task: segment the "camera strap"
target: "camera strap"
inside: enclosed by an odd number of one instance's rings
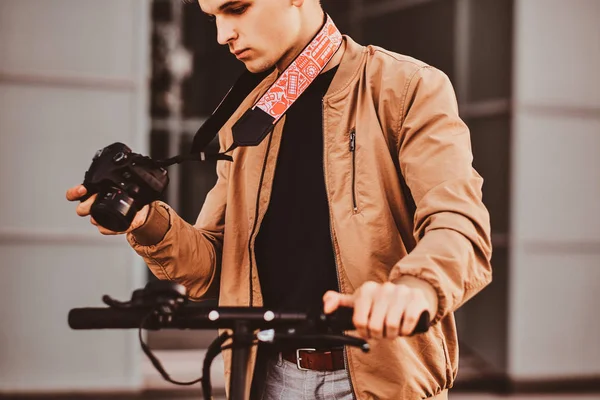
[[[200,127],[195,136],[192,146],[192,154],[184,158],[205,159],[214,158],[232,161],[231,156],[225,155],[240,146],[257,146],[272,130],[274,126],[285,114],[306,89],[318,76],[333,57],[342,44],[343,36],[326,13],[323,26],[313,39],[285,70],[257,102],[249,109],[243,115],[232,127],[233,143],[226,151],[216,154],[205,154],[204,149],[215,137],[223,126],[243,101],[272,70],[259,74],[254,74],[246,72],[241,76],[206,122]]]

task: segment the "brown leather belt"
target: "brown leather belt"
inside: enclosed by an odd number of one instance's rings
[[[328,371],[330,372],[345,369],[344,356],[343,348],[324,351],[304,348],[295,350],[282,352],[283,359],[295,364],[301,370]]]

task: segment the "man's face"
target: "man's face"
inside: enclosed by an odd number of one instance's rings
[[[199,4],[203,12],[215,19],[217,30],[217,39],[220,44],[228,45],[231,53],[244,63],[249,71],[255,73],[267,70],[274,66],[295,44],[300,34],[300,15],[292,0],[199,0]]]

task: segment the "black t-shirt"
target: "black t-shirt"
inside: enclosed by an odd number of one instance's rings
[[[336,67],[318,76],[288,111],[282,137],[269,206],[255,243],[255,251],[258,271],[265,307],[283,311],[322,311],[322,297],[327,290],[338,290],[337,275],[330,228],[329,207],[326,194],[323,164],[323,129],[322,100],[336,72]]]

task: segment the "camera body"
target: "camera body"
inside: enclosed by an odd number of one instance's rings
[[[129,147],[121,143],[117,142],[97,151],[85,176],[83,184],[86,188],[88,193],[83,200],[97,193],[97,197],[91,208],[91,215],[101,226],[116,232],[122,232],[128,229],[138,211],[148,204],[160,198],[168,186],[169,180],[167,171],[150,158],[133,152]]]

